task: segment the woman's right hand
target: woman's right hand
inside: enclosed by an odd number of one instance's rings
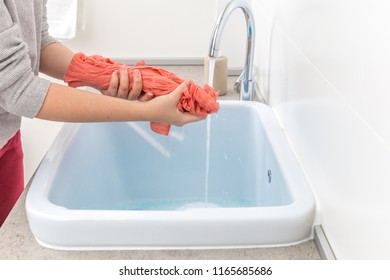
[[[177,107],[177,105],[182,95],[182,91],[193,83],[193,80],[187,80],[181,84],[174,90],[169,94],[164,95],[156,97],[143,104],[148,107],[147,110],[148,116],[146,116],[147,120],[154,122],[160,123],[171,124],[177,126],[182,126],[188,123],[202,120],[206,118],[206,116],[201,117],[185,112],[180,112]]]

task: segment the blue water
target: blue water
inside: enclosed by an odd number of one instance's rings
[[[164,211],[175,210],[184,210],[194,208],[219,208],[242,207],[254,207],[255,205],[249,201],[245,199],[228,199],[230,200],[223,199],[210,201],[208,202],[196,200],[186,200],[136,200],[124,201],[114,206],[112,210],[160,210]]]
[[[293,201],[285,180],[284,175],[279,166],[279,160],[274,157],[273,149],[263,131],[257,111],[248,109],[241,105],[237,107],[222,107],[218,114],[210,115],[207,120],[190,124],[180,128],[173,126],[169,137],[159,135],[151,131],[148,122],[126,123],[102,123],[82,124],[66,147],[61,148],[65,151],[56,167],[49,192],[49,202],[70,209],[107,210],[111,209],[136,210],[171,210],[193,208],[220,207],[257,207],[286,205]],[[268,170],[272,170],[272,182],[268,174]]]

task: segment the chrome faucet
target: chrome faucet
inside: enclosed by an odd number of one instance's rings
[[[240,100],[246,100],[251,101],[253,97],[253,59],[254,55],[255,33],[254,17],[252,13],[250,5],[246,1],[242,0],[234,0],[228,3],[224,9],[220,14],[218,18],[212,34],[209,50],[209,56],[215,58],[219,56],[220,47],[220,43],[222,35],[222,32],[228,19],[231,14],[235,9],[240,8],[243,12],[245,16],[247,27],[247,44],[245,64],[244,70],[239,79],[240,84],[238,88],[240,88]]]

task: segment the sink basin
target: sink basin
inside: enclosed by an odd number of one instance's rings
[[[40,165],[30,186],[26,201],[26,209],[30,227],[37,241],[44,246],[59,249],[177,248],[270,246],[294,244],[311,238],[315,207],[314,197],[301,169],[289,146],[286,138],[278,124],[272,111],[268,106],[257,102],[220,101],[221,108],[218,114],[211,115],[206,120],[181,127],[172,127],[169,136],[161,136],[151,131],[147,122],[92,123],[84,124],[65,124]]]

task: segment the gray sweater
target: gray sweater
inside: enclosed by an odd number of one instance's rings
[[[55,41],[48,33],[48,26],[46,18],[46,0],[0,0],[0,148],[15,134],[20,127],[22,116],[33,118],[39,112],[48,90],[50,82],[38,77],[40,56],[40,50]]]

